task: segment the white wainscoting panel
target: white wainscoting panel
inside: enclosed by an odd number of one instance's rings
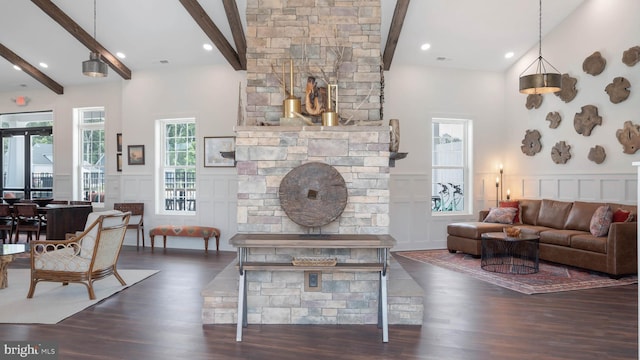
[[[474,197],[471,202],[474,207],[471,215],[432,215],[430,209],[431,185],[429,176],[424,174],[392,174],[390,180],[390,216],[391,220],[390,233],[399,243],[393,250],[434,249],[446,248],[446,228],[449,223],[465,221],[477,221],[479,211],[494,206],[496,202],[495,182],[496,174],[486,173],[476,175],[474,179]],[[506,189],[511,189],[511,199],[541,199],[546,198],[567,201],[579,201],[610,202],[626,204],[637,204],[638,186],[637,173],[629,174],[582,174],[557,176],[505,176],[503,185],[504,199],[506,201]]]

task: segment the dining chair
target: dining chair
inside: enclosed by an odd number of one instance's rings
[[[3,245],[8,238],[9,245],[12,241],[12,237],[15,226],[15,218],[11,210],[11,206],[7,204],[0,204],[0,228]]]
[[[49,203],[51,204],[62,205],[68,205],[69,203],[69,201],[67,200],[53,200]]]
[[[18,203],[14,205],[14,214],[16,219],[15,236],[15,242],[18,244],[20,231],[27,232],[27,242],[32,240],[32,233],[36,232],[36,239],[39,240],[42,230],[46,228],[46,224],[43,220],[38,211],[38,206],[33,203]]]
[[[137,242],[136,243],[138,248],[139,246],[140,234],[142,234],[142,244],[143,248],[145,247],[144,232],[144,225],[143,221],[144,211],[144,203],[114,203],[114,210],[118,210],[124,212],[131,212],[131,217],[127,227],[127,229],[136,229]]]
[[[73,205],[92,205],[91,201],[87,201],[81,200],[80,201],[76,200],[72,200],[68,202],[70,203],[68,204]]]

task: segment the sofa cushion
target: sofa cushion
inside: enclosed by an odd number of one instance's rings
[[[598,207],[592,217],[590,225],[590,231],[592,235],[597,236],[606,236],[612,221],[613,213],[609,205],[603,205]]]
[[[473,239],[481,239],[481,234],[489,232],[502,232],[502,229],[508,225],[501,224],[497,223],[473,222],[462,222],[460,223],[452,223],[447,226],[447,232],[449,235]]]
[[[522,199],[524,200],[519,200],[520,204],[520,215],[521,215],[520,219],[523,224],[537,225],[537,220],[541,204],[541,200],[532,200]]]
[[[565,221],[570,211],[573,204],[572,202],[566,202],[548,199],[543,199],[541,205],[536,225],[549,227],[556,229],[563,229],[564,227]]]
[[[589,233],[585,233],[577,235],[571,237],[571,248],[600,253],[606,254],[607,236],[597,237]]]
[[[515,224],[519,224],[521,223],[520,214],[520,205],[519,201],[500,201],[499,203],[499,207],[503,208],[507,207],[508,208],[514,208],[516,209],[516,213],[514,217],[513,222]]]
[[[570,246],[572,236],[582,234],[589,234],[584,232],[576,230],[561,230],[552,229],[540,232],[540,243],[550,244],[564,246]]]
[[[517,209],[510,207],[503,208],[491,208],[488,215],[484,220],[484,222],[493,223],[512,224],[517,211]]]
[[[565,229],[569,229],[585,231],[587,232],[590,231],[590,225],[591,219],[597,208],[603,204],[601,203],[597,203],[575,201],[569,213],[565,224],[563,228]]]

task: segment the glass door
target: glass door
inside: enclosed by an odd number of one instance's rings
[[[45,198],[51,198],[53,194],[53,139],[50,127],[23,129],[4,129],[0,130],[2,134],[2,197],[7,198],[13,197],[26,199]]]

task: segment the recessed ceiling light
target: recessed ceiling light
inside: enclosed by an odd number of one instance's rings
[[[48,68],[48,64],[44,63],[45,62],[41,62],[40,61],[39,66],[43,68]]]
[[[125,54],[121,52],[117,52],[116,55],[117,57],[121,59],[125,59],[126,57],[126,55]]]
[[[505,54],[505,58],[510,59],[508,58],[512,58],[514,56],[514,52],[508,52]]]
[[[13,65],[13,68],[18,71],[21,71],[21,68],[19,66],[15,65]]]
[[[213,50],[213,46],[210,44],[207,43],[203,44],[203,46],[204,50],[208,51],[212,51]]]
[[[420,46],[421,50],[425,51],[429,49],[430,49],[431,45],[427,43],[424,44]]]

